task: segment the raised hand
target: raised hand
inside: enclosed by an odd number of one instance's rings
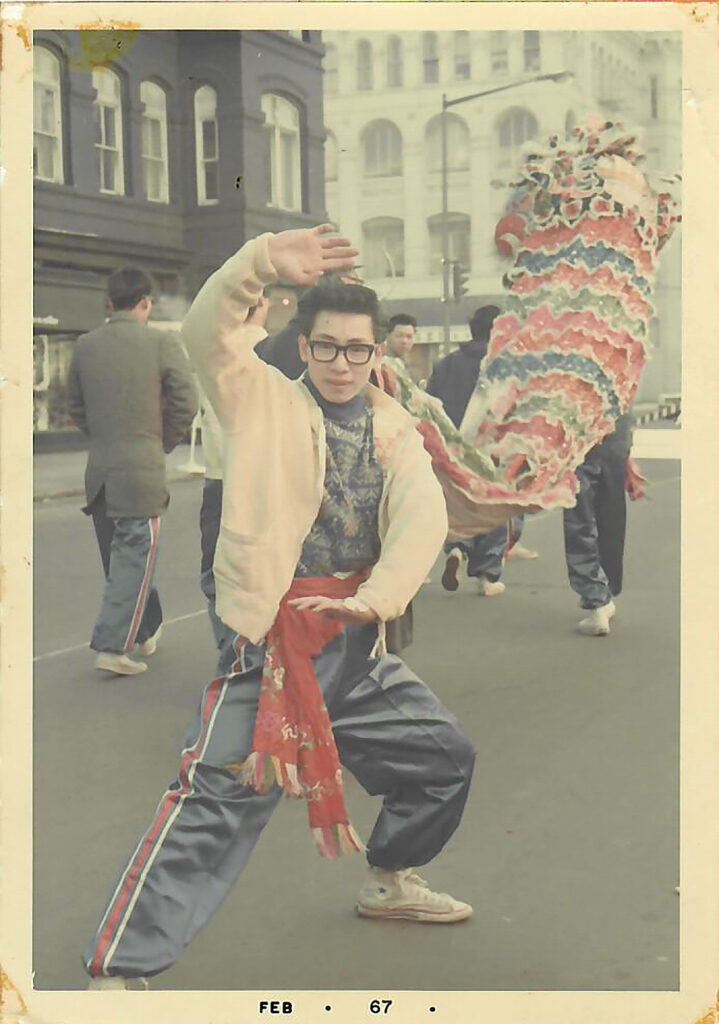
[[[321,596],[309,596],[301,598],[291,599],[289,603],[300,611],[313,611],[332,619],[336,619],[351,624],[362,625],[377,621],[377,617],[371,609],[364,610],[346,605],[344,600],[333,599]]]
[[[335,229],[329,223],[310,229],[297,229],[284,231],[272,236],[269,241],[269,257],[279,276],[299,285],[314,285],[324,273],[343,271],[351,271],[359,251],[351,246],[350,239],[343,237],[329,237]]]

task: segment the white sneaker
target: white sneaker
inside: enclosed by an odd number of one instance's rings
[[[115,976],[105,976],[91,977],[87,987],[88,990],[123,990],[128,988],[128,980],[123,976],[117,975]]]
[[[448,894],[433,892],[424,880],[411,869],[396,871],[387,871],[377,868],[370,868],[370,877],[361,890],[357,899],[356,910],[358,915],[378,919],[406,919],[431,923],[453,923],[461,921],[471,916],[472,908],[469,904],[456,900]]]
[[[455,592],[459,586],[459,572],[466,558],[465,552],[461,549],[456,547],[450,550],[447,556],[445,567],[441,580],[441,585],[446,591]]]
[[[129,676],[144,673],[147,669],[147,665],[143,662],[135,661],[126,655],[108,652],[102,652],[97,655],[95,664],[97,669],[110,672],[119,675],[125,675]]]
[[[144,656],[152,656],[155,652],[162,633],[162,625],[160,625],[154,634],[147,639],[142,643],[138,645],[139,652]]]
[[[598,608],[592,610],[589,615],[580,621],[578,625],[578,629],[583,635],[592,636],[601,636],[608,635],[610,631],[609,622],[614,615],[616,610],[614,603],[610,600],[607,604]]]
[[[504,583],[500,581],[491,581],[481,574],[477,579],[477,589],[479,596],[497,596],[503,593],[506,588]]]
[[[509,549],[506,555],[507,560],[511,559],[532,560],[539,558],[539,553],[536,551],[525,547],[519,543],[518,543]]]

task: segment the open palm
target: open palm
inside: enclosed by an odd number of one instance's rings
[[[284,231],[272,236],[269,241],[269,257],[278,275],[298,285],[312,285],[325,273],[351,270],[358,252],[346,237],[329,237],[335,229],[329,223],[310,229],[297,229]]]

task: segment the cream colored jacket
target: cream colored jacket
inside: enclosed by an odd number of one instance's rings
[[[221,530],[214,563],[217,614],[224,622],[256,644],[263,639],[274,620],[280,601],[291,585],[304,541],[317,517],[323,495],[326,446],[323,414],[306,387],[261,361],[252,349],[265,331],[244,323],[249,306],[256,304],[262,292],[277,276],[268,254],[269,235],[262,235],[248,243],[207,280],[191,307],[182,327],[183,339],[202,385],[224,431],[224,489]],[[394,400],[370,384],[365,394],[373,409],[375,450],[385,478],[379,513],[380,557],[356,595],[384,621],[400,616],[425,579],[447,534],[445,501],[412,417]]]

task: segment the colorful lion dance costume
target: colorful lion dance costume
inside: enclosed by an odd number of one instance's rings
[[[678,175],[655,188],[638,166],[643,158],[635,146],[636,135],[619,124],[593,119],[574,131],[573,140],[562,147],[553,136],[546,151],[529,155],[507,211],[497,226],[495,239],[500,250],[515,261],[503,280],[508,293],[504,313],[495,320],[478,383],[463,420],[460,438],[430,397],[408,390],[405,374],[397,373],[404,403],[415,415],[447,497],[452,540],[483,532],[519,511],[573,506],[577,488],[575,470],[591,448],[613,430],[617,417],[628,409],[636,394],[649,347],[649,321],[653,314],[651,299],[658,254],[680,219],[670,188],[678,184]]]

